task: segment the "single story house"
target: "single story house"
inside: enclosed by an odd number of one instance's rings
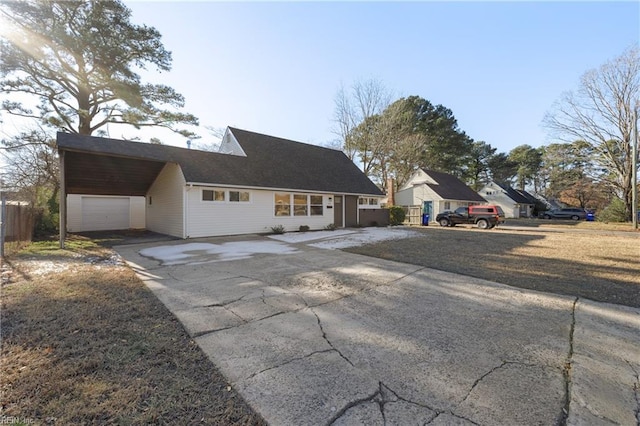
[[[418,169],[407,182],[395,195],[395,203],[400,206],[420,206],[422,209],[422,213],[430,215],[430,220],[434,221],[437,214],[447,210],[454,210],[459,207],[486,203],[486,200],[456,177],[447,173]]]
[[[492,181],[485,185],[478,193],[490,203],[501,207],[505,213],[505,218],[523,218],[532,217],[536,202],[534,197],[525,191],[515,189],[510,186],[502,184]]]
[[[145,228],[154,232],[185,238],[271,232],[272,227],[282,226],[286,231],[298,230],[302,225],[314,229],[322,229],[332,224],[339,228],[373,223],[384,224],[385,212],[388,224],[388,211],[380,209],[378,200],[385,194],[363,174],[353,162],[340,151],[229,127],[225,132],[218,152],[201,151],[165,145],[135,142],[63,133],[56,135],[61,164],[61,240],[73,219],[67,216],[67,195],[80,194],[84,196],[114,196],[121,199],[121,216],[126,216],[127,207],[123,197],[145,197]],[[88,202],[94,210],[101,202],[94,199]]]

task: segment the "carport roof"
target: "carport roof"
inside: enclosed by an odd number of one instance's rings
[[[379,196],[383,195],[379,188],[369,180],[343,152],[326,148],[233,128],[229,128],[247,156],[240,156],[161,145],[63,133],[57,135],[58,150],[64,153],[64,171],[66,192],[108,195],[144,195],[166,163],[177,163],[181,168],[187,183],[194,183],[289,190],[328,192]]]

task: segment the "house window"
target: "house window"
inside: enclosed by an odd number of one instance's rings
[[[152,203],[152,196],[149,196],[148,201],[148,203],[151,207]]]
[[[225,191],[219,190],[207,190],[203,189],[202,192],[202,201],[225,201]]]
[[[294,194],[294,216],[308,216],[308,196],[306,195]]]
[[[232,202],[249,202],[250,200],[250,193],[246,191],[229,191],[229,201]]]
[[[379,201],[378,198],[374,198],[360,197],[358,201],[360,206],[366,206],[370,205],[373,206],[377,206]]]
[[[445,201],[444,204],[444,209],[446,210],[450,210],[451,208],[451,203],[449,201]]]
[[[310,212],[311,216],[322,216],[323,214],[323,196],[311,195],[310,198]]]
[[[291,199],[290,194],[284,193],[275,193],[275,216],[290,216],[291,208]]]

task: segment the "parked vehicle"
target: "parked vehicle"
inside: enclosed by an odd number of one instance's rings
[[[577,220],[586,220],[588,213],[585,209],[581,208],[561,208],[559,209],[555,209],[544,212],[541,216],[545,219],[566,219]]]
[[[446,211],[441,213],[436,216],[436,220],[442,227],[450,226],[454,226],[458,224],[475,224],[478,228],[485,229],[490,229],[496,226],[500,223],[504,221],[504,213],[499,206],[491,205],[476,205],[478,206],[460,207],[453,211]]]

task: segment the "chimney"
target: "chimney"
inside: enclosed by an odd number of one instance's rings
[[[393,179],[388,177],[387,182],[387,207],[395,205],[394,194]]]

